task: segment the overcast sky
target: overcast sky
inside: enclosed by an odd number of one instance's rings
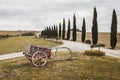
[[[104,31],[110,32],[111,22],[113,8],[117,9],[116,10],[118,21],[118,30],[120,33],[120,6],[120,0],[0,0],[0,30],[42,30],[46,26],[57,24],[60,22],[62,22],[62,19],[65,18],[67,23],[68,18],[70,18],[71,20],[71,22],[73,22],[72,20],[74,12],[77,18],[77,28],[81,29],[83,17],[85,17],[86,21],[86,25],[87,31],[91,31],[93,14],[93,9],[96,5],[98,16],[98,22],[99,32]]]

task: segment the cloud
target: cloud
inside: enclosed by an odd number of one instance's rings
[[[51,1],[45,0],[0,0],[0,30],[19,30],[17,29],[25,30],[23,29],[30,30],[40,30],[44,29],[44,27],[51,25],[58,24],[60,21],[62,24],[62,19],[65,18],[67,23],[67,19],[70,18],[72,23],[72,17],[75,12],[77,19],[77,27],[80,28],[81,28],[82,24],[82,20],[84,16],[85,17],[87,26],[87,31],[91,31],[93,14],[93,9],[96,5],[97,9],[98,15],[98,23],[99,31],[110,31],[112,14],[112,9],[115,8],[118,16],[118,31],[120,31],[120,21],[119,23],[120,17],[120,11],[119,5],[120,1],[118,0],[115,1],[111,0],[49,0]]]

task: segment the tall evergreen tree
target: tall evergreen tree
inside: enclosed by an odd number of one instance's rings
[[[77,36],[76,32],[77,34],[76,29],[76,18],[74,13],[73,20],[73,35],[72,35],[73,37],[73,41],[76,41],[76,37]]]
[[[46,35],[48,39],[49,37],[49,28],[47,26]]]
[[[55,38],[56,38],[56,34],[57,36],[56,31],[56,24],[55,26],[55,32],[54,30],[55,34]]]
[[[56,26],[54,24],[54,28],[53,32],[54,36],[53,37],[57,36],[56,35]]]
[[[63,19],[63,26],[62,35],[62,39],[65,39],[65,19]]]
[[[83,18],[83,19],[82,32],[81,41],[84,42],[85,42],[86,32],[86,27],[85,18]]]
[[[52,36],[52,31],[50,25],[49,27],[49,38],[53,37]]]
[[[110,44],[113,50],[116,46],[117,42],[117,17],[115,9],[113,9],[112,21],[111,28],[110,40]]]
[[[61,40],[61,23],[59,23],[59,37]]]
[[[97,11],[95,7],[94,9],[93,18],[92,31],[92,42],[95,46],[97,44],[98,40],[98,30],[97,17]]]
[[[56,28],[55,32],[56,34],[55,36],[57,39],[58,35],[58,26],[56,24]]]
[[[67,36],[67,40],[70,40],[70,19],[68,19],[68,25]]]
[[[53,38],[54,36],[54,27],[52,25],[52,27],[51,34]]]

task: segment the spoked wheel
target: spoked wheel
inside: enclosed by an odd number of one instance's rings
[[[48,58],[45,52],[41,51],[38,51],[34,53],[32,57],[32,62],[34,66],[43,66],[47,63],[48,59]]]

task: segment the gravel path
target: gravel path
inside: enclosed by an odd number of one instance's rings
[[[73,52],[84,52],[86,50],[91,50],[90,45],[82,43],[70,41],[63,41],[64,44],[60,46],[56,46],[59,47],[66,47],[70,48]],[[104,51],[105,52],[107,56],[112,56],[113,57],[120,58],[120,50],[113,50],[102,48],[101,47],[101,51]],[[18,53],[13,53],[2,55],[0,55],[0,60],[3,60],[12,58],[24,56],[22,53],[23,52],[16,52]],[[94,49],[95,49],[95,48],[94,47]]]
[[[91,50],[90,45],[83,43],[70,41],[64,41],[63,40],[64,44],[60,46],[65,46],[71,49],[73,50],[71,51],[80,52],[84,52],[86,50]],[[107,56],[112,56],[113,57],[120,58],[120,50],[114,50],[103,48],[101,46],[100,50],[106,53]],[[97,48],[92,48],[95,49],[99,49]]]

